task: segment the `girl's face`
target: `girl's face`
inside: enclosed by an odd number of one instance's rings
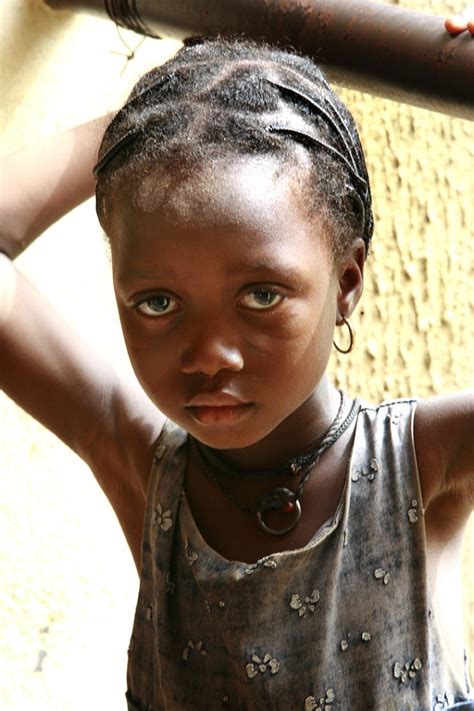
[[[146,392],[164,414],[204,443],[220,449],[248,447],[266,437],[285,422],[285,433],[292,424],[296,433],[316,405],[332,345],[334,329],[339,312],[347,316],[356,304],[362,287],[363,249],[336,263],[320,220],[308,218],[303,199],[295,181],[273,159],[244,159],[232,164],[203,168],[199,176],[175,178],[160,171],[147,176],[133,200],[123,191],[114,208],[109,232],[117,302],[126,344],[136,375]]]

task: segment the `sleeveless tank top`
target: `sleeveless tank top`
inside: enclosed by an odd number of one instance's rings
[[[126,694],[129,711],[235,710],[318,711],[439,711],[471,697],[470,678],[459,679],[450,664],[433,613],[427,582],[425,528],[413,437],[414,400],[397,400],[373,407],[363,402],[359,412],[344,490],[335,513],[302,549],[268,555],[254,564],[226,560],[205,543],[196,525],[182,489],[188,449],[186,432],[167,421],[160,436],[149,483],[144,524],[140,588],[129,653]]]

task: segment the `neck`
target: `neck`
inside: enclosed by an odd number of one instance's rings
[[[269,469],[278,466],[290,458],[311,449],[323,435],[336,416],[340,402],[340,396],[338,391],[325,376],[309,398],[305,401],[273,430],[261,440],[246,448],[220,450],[219,455],[228,465],[237,469],[246,470],[254,470]]]

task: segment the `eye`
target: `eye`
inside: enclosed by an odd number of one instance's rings
[[[255,310],[264,310],[272,307],[281,302],[284,297],[281,293],[271,288],[255,288],[241,299],[240,303],[247,308]]]
[[[155,295],[145,299],[137,304],[136,307],[140,312],[146,315],[154,317],[171,313],[177,309],[178,305],[176,300],[170,297],[163,295]]]

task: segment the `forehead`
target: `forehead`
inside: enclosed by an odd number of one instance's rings
[[[137,212],[150,213],[161,212],[171,221],[181,224],[202,218],[206,223],[232,219],[264,213],[278,201],[286,203],[286,208],[300,212],[304,210],[304,201],[300,200],[295,171],[291,172],[276,159],[271,157],[237,158],[229,156],[229,160],[220,159],[212,162],[204,162],[181,166],[158,166],[143,175],[139,174],[126,185],[128,199],[120,205],[132,206]]]
[[[259,157],[208,163],[185,170],[165,170],[159,167],[129,184],[127,190],[122,189],[113,207],[110,235],[113,260],[122,262],[120,266],[129,265],[131,260],[149,259],[150,250],[166,246],[166,250],[191,250],[194,243],[204,245],[216,255],[226,248],[226,241],[235,250],[237,246],[242,250],[272,250],[278,247],[281,253],[297,250],[296,258],[300,259],[305,249],[313,251],[318,243],[325,242],[323,221],[315,216],[310,219],[300,184],[301,176],[276,160]]]

